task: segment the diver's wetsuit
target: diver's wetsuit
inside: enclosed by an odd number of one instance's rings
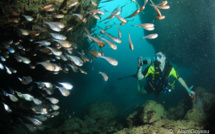
[[[165,88],[172,89],[174,88],[174,84],[175,80],[179,78],[180,77],[174,68],[174,67],[171,66],[169,62],[166,62],[165,65],[163,72],[162,73],[160,67],[159,69],[159,64],[154,63],[147,67],[143,72],[144,77],[147,79],[147,83],[144,89],[148,92],[150,92],[154,91],[156,95],[157,98],[160,92],[165,90]],[[173,82],[172,84],[170,81],[171,79]],[[172,77],[174,77],[174,81],[173,79]]]

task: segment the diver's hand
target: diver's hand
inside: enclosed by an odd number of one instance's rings
[[[138,67],[142,67],[143,66],[142,61],[142,57],[139,57],[138,60]]]
[[[196,92],[192,91],[193,87],[192,85],[188,90],[189,97],[190,96],[192,96],[196,94],[194,93]]]

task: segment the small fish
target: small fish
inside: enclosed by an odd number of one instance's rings
[[[5,67],[8,74],[12,74],[12,72],[6,65]]]
[[[65,28],[65,25],[63,23],[59,22],[49,22],[49,24],[51,24],[55,25],[60,28],[63,29],[61,28]]]
[[[102,33],[104,34],[110,38],[112,38],[110,39],[117,43],[123,43],[121,42],[123,41],[118,38],[113,36],[108,33]]]
[[[46,121],[47,119],[47,117],[43,115],[35,115],[33,116],[41,121]]]
[[[22,35],[26,36],[30,35],[29,34],[28,30],[22,29],[18,29],[21,31]]]
[[[99,28],[101,32],[99,33],[105,33],[105,29],[104,31],[101,27],[98,26],[96,27],[100,27]]]
[[[35,125],[38,126],[42,125],[42,122],[37,119],[29,117],[25,117]]]
[[[46,9],[47,12],[51,12],[55,11],[55,8],[50,8]]]
[[[84,28],[84,32],[89,36],[87,36],[90,41],[92,42],[92,39],[90,37],[90,33],[88,29]]]
[[[68,90],[71,90],[73,87],[74,86],[69,83],[65,82],[63,82],[58,83]]]
[[[171,7],[168,5],[160,6],[156,5],[157,8],[162,9],[169,9]]]
[[[74,64],[67,64],[72,70],[73,72],[77,73],[78,71],[78,67]]]
[[[48,99],[52,104],[56,104],[60,101],[58,99],[51,97],[46,97],[46,99]]]
[[[123,25],[127,23],[127,20],[126,20],[122,17],[119,16],[114,13],[112,13],[104,9],[107,13],[108,12],[116,17],[121,21],[123,22],[119,25]]]
[[[143,23],[145,24],[133,25],[134,26],[141,27],[149,31],[155,30],[154,29],[154,24],[150,23]]]
[[[101,22],[107,20],[107,19],[111,19],[111,18],[115,17],[115,16],[111,14],[111,15],[104,19],[99,22]],[[121,13],[121,11],[117,11],[116,13],[115,11],[115,15],[120,15]],[[112,13],[114,13],[113,11]]]
[[[15,49],[11,47],[9,47],[7,48],[10,53],[15,53]]]
[[[18,100],[18,99],[15,95],[7,93],[6,92],[5,96],[9,96],[10,100],[14,102],[17,102]]]
[[[87,21],[83,14],[73,13],[71,14],[74,15],[78,17],[82,22],[86,23]]]
[[[51,45],[51,42],[45,41],[47,40],[44,40],[40,41],[36,41],[35,43],[39,44],[43,46],[47,46]]]
[[[153,2],[152,0],[149,1],[153,4],[152,5],[156,11],[157,13],[157,15],[156,19],[161,20],[165,18],[165,16],[162,16],[161,12],[160,11]]]
[[[101,17],[95,14],[96,15],[92,15],[95,19],[100,20],[101,20]]]
[[[93,0],[91,0],[92,5],[97,6],[96,2]]]
[[[4,68],[5,67],[1,64],[3,63],[0,63],[0,69],[3,70]]]
[[[65,40],[60,40],[52,39],[55,41],[59,43],[62,47],[66,48],[70,48],[72,45],[72,44]]]
[[[62,14],[57,14],[55,15],[54,16],[54,17],[59,19],[64,18],[64,15]]]
[[[28,94],[22,94],[18,96],[26,100],[27,101],[33,101],[34,97],[32,95]]]
[[[134,25],[132,26],[145,27],[154,27],[154,24],[150,23],[143,23],[145,24]]]
[[[36,98],[33,98],[33,102],[37,105],[41,105],[42,103],[42,101]]]
[[[67,55],[70,59],[72,61],[76,64],[75,65],[79,66],[83,66],[83,60],[80,58],[76,56],[74,56],[67,54]]]
[[[69,96],[70,94],[70,93],[66,88],[57,86],[55,87],[58,88],[62,95],[65,96]]]
[[[118,29],[118,37],[121,38],[121,31],[118,25],[114,22],[115,26],[116,25]]]
[[[124,18],[130,18],[135,16],[140,13],[140,9],[137,9],[135,12],[130,15]]]
[[[28,15],[23,15],[27,21],[33,21],[34,18]]]
[[[94,14],[98,14],[105,15],[105,13],[99,9],[96,10],[86,11],[85,10],[86,13],[94,15]]]
[[[60,112],[58,111],[53,111],[55,112],[51,113],[53,116],[58,116]]]
[[[18,56],[18,59],[19,57],[22,61],[22,62],[26,64],[30,64],[31,62],[29,58],[21,56]]]
[[[102,56],[101,52],[93,50],[92,51],[88,51],[89,53],[96,57],[98,57]]]
[[[54,4],[50,4],[48,5],[44,6],[46,7],[41,7],[42,10],[44,10],[52,7],[53,5]]]
[[[100,48],[104,47],[105,45],[105,43],[97,38],[95,37],[90,36],[92,35],[84,34],[84,36],[92,39],[96,44],[100,46]]]
[[[41,106],[35,106],[31,108],[33,112],[37,113],[35,114],[39,114],[46,115],[48,113],[47,108],[45,108]]]
[[[61,30],[62,29],[58,27],[58,26],[48,22],[44,21],[45,23],[49,25],[49,26],[53,31],[60,32]]]
[[[167,4],[169,2],[167,1],[162,1],[162,2],[156,5],[157,6],[163,6]]]
[[[92,62],[92,61],[89,57],[84,54],[81,54],[81,57],[84,62]]]
[[[2,102],[4,106],[4,108],[7,112],[11,113],[12,111],[8,105]]]
[[[154,39],[158,37],[158,34],[152,34],[148,35],[144,37],[140,38],[142,39],[146,38],[150,39]]]
[[[59,56],[62,55],[62,52],[58,50],[55,48],[49,47],[45,47],[48,48],[55,56]]]
[[[55,69],[55,64],[54,63],[46,62],[40,62],[36,63],[39,64],[43,66],[46,70],[50,71],[54,71]]]
[[[103,1],[100,3],[104,3],[109,2],[114,0],[105,0],[107,1]]]
[[[78,4],[80,2],[77,1],[72,3],[68,6],[70,8]]]
[[[58,105],[49,105],[53,108],[52,109],[56,111],[57,110],[60,108]]]
[[[67,37],[61,34],[55,33],[50,33],[52,37],[58,40],[66,40],[67,38]]]
[[[143,6],[141,7],[140,8],[140,12],[141,12],[145,9],[146,3],[147,5],[148,0],[145,0],[145,2]]]
[[[80,68],[79,69],[82,74],[87,74],[87,72]]]
[[[107,60],[111,65],[116,66],[118,65],[118,61],[110,57],[103,56],[99,56],[99,58],[103,58]]]
[[[30,84],[33,80],[31,76],[28,76],[24,77],[24,76],[21,78],[18,77],[18,78],[21,82],[22,84],[26,85]]]
[[[99,75],[100,73],[103,77],[105,81],[108,81],[108,77],[106,73],[102,72],[99,72]]]
[[[115,49],[116,51],[117,47],[115,44],[108,40],[104,38],[100,37],[100,38],[106,42],[114,51]]]
[[[129,34],[129,46],[132,51],[134,49],[132,41],[131,42],[130,31]]]

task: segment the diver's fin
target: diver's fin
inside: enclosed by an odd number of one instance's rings
[[[123,80],[121,79],[132,77],[136,78],[137,75],[135,73],[134,75],[130,75],[119,78],[117,79],[119,80]]]

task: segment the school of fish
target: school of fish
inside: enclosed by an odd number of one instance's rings
[[[105,55],[102,49],[107,45],[112,49],[117,50],[117,43],[122,43],[120,29],[118,25],[129,25],[129,21],[128,18],[134,18],[144,10],[147,4],[154,8],[156,13],[155,20],[161,20],[166,18],[164,17],[159,9],[170,9],[165,0],[158,4],[154,4],[152,0],[150,0],[150,3],[146,0],[145,1],[144,5],[140,6],[136,0],[130,0],[136,3],[138,8],[134,12],[127,16],[121,16],[123,7],[128,6],[127,4],[119,5],[112,11],[105,10],[105,7],[98,7],[98,3],[92,0],[85,0],[83,3],[78,1],[70,3],[67,3],[63,8],[53,3],[48,4],[40,9],[37,15],[28,13],[22,14],[15,18],[11,17],[7,23],[14,27],[15,33],[18,33],[17,38],[1,42],[0,53],[0,65],[1,73],[6,73],[10,77],[14,77],[25,87],[21,90],[9,87],[0,87],[1,103],[7,113],[16,114],[18,110],[22,109],[23,112],[28,111],[29,115],[17,115],[19,122],[31,131],[33,132],[40,128],[43,122],[50,118],[52,118],[59,115],[59,111],[60,106],[58,106],[59,100],[52,96],[57,89],[64,96],[69,96],[73,86],[71,83],[65,82],[51,82],[44,80],[42,81],[34,80],[30,74],[26,76],[19,72],[25,71],[10,63],[14,61],[30,70],[36,70],[39,66],[51,74],[56,75],[60,72],[68,73],[70,71],[77,73],[88,74],[82,67],[87,62],[93,64],[92,61],[96,58],[100,58],[105,60],[110,64],[114,66],[118,66],[118,61],[111,57]],[[79,47],[78,41],[68,39],[70,34],[78,34],[82,33],[83,40],[88,40],[90,46],[88,49]],[[67,17],[73,17],[74,21],[78,21],[83,27],[82,29],[74,30],[79,26],[76,25],[69,27],[62,21]],[[149,31],[153,31],[155,29],[153,23],[147,23],[143,24],[137,24],[133,26],[142,28]],[[93,30],[87,28],[87,22],[92,19],[97,19],[97,28]],[[117,37],[105,31],[114,26],[116,26],[118,30],[118,37]],[[142,39],[154,39],[158,37],[158,33],[153,33],[141,38]],[[132,33],[128,32],[129,38],[129,48],[134,51],[134,45],[132,42]],[[109,78],[106,72],[99,71],[98,73],[103,77],[104,81],[108,81]],[[73,11],[75,7],[80,7],[85,11],[81,13]],[[111,4],[111,0],[100,0],[101,3]],[[87,8],[90,4],[96,7],[94,10],[87,10]],[[107,18],[101,20],[101,15],[110,14]],[[102,23],[107,24],[107,26],[103,28],[98,25]],[[23,110],[22,108],[22,104],[29,104]],[[41,23],[34,23],[39,19]],[[115,22],[111,20],[116,18]],[[108,23],[113,23],[109,25]]]

